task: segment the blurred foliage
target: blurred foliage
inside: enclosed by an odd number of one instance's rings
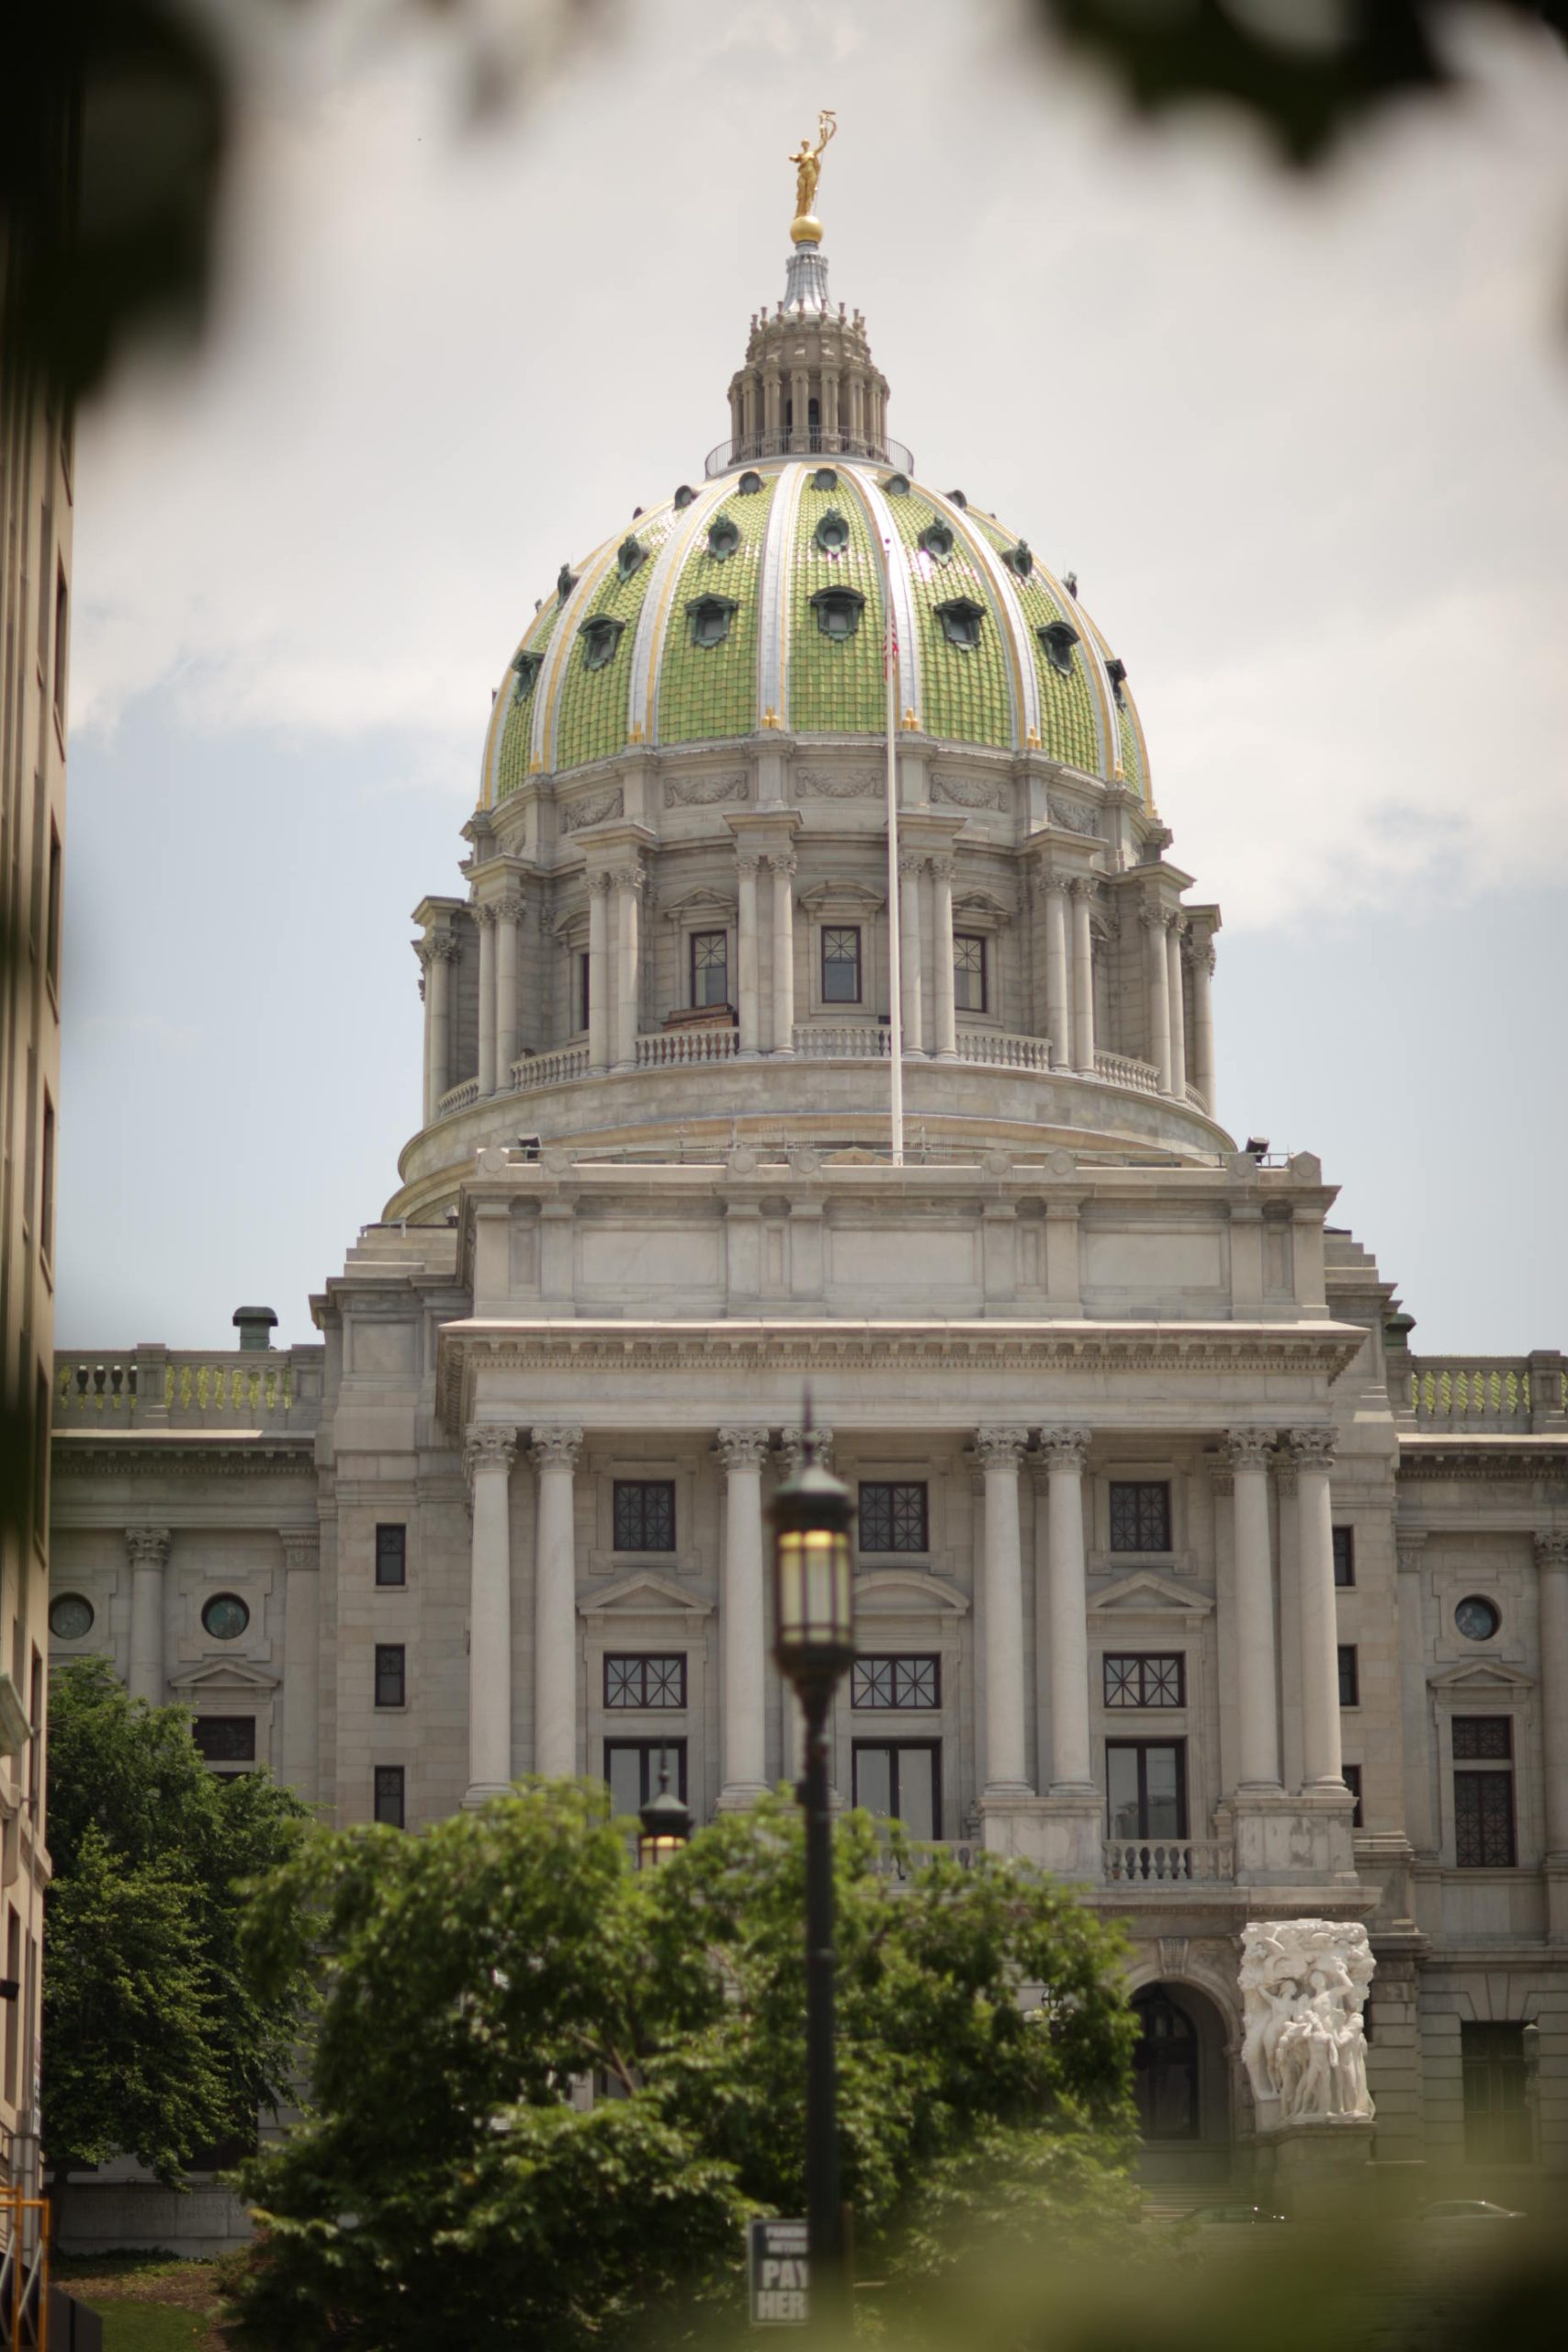
[[[1139,110],[1153,114],[1196,100],[1222,100],[1247,114],[1284,158],[1299,167],[1320,163],[1356,125],[1398,101],[1447,88],[1455,77],[1441,40],[1444,21],[1455,14],[1451,0],[1032,0],[1043,22],[1105,67]],[[1540,22],[1568,41],[1568,0],[1469,0],[1470,14]]]
[[[310,2117],[246,2169],[263,2233],[232,2304],[238,2342],[272,2352],[400,2352],[437,2342],[570,2348],[694,2338],[737,2311],[747,2216],[804,2210],[804,1844],[797,1807],[780,1797],[714,1823],[658,1872],[636,1873],[601,1788],[542,1781],[412,1838],[385,1828],[316,1835],[258,1896],[249,1923],[252,1960],[263,1986],[317,1950],[325,1973]],[[998,2253],[1094,2237],[1126,2244],[1135,2219],[1129,2072],[1135,2025],[1124,1997],[1120,1938],[1072,1897],[986,1858],[969,1871],[941,1856],[896,1888],[869,1818],[840,1821],[835,1840],[840,2145],[861,2266],[889,2280],[939,2279],[980,2216]],[[597,2082],[591,2110],[571,2104],[572,2082]],[[1020,2007],[1019,1987],[1040,1987],[1032,2014]]]
[[[310,1988],[303,1956],[274,1972],[265,1994],[255,1991],[239,1965],[244,1885],[284,1864],[308,1820],[307,1807],[262,1771],[217,1777],[197,1752],[186,1711],[130,1701],[102,1657],[71,1662],[52,1678],[48,1747],[52,1883],[45,1910],[43,2109],[48,2154],[55,2173],[126,2150],[173,2186],[198,2146],[254,2129],[258,2108],[285,2100]]]

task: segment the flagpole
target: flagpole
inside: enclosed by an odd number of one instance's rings
[[[894,1166],[902,1166],[904,1159],[903,1037],[897,758],[897,640],[892,593],[892,548],[886,536],[883,540],[885,639],[888,909],[890,1102],[891,1158]]]

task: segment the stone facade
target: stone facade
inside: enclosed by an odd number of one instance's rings
[[[858,1499],[861,1651],[830,1728],[839,1798],[900,1814],[928,1841],[1008,1853],[1069,1877],[1131,1928],[1146,2037],[1140,2082],[1152,2156],[1224,2174],[1254,2143],[1237,1971],[1247,1920],[1361,1923],[1376,1962],[1366,2056],[1380,2158],[1507,2167],[1568,2165],[1568,1430],[1561,1354],[1476,1366],[1421,1360],[1373,1259],[1328,1220],[1335,1195],[1315,1158],[1237,1150],[1214,1118],[1213,906],[1194,905],[1147,792],[1043,751],[898,730],[899,918],[893,921],[880,745],[773,724],[701,747],[627,738],[583,775],[545,769],[494,795],[492,741],[461,893],[422,902],[424,1104],[392,1198],[313,1303],[320,1346],[205,1356],[149,1348],[58,1366],[55,1591],[89,1603],[53,1655],[103,1649],[138,1691],[187,1702],[217,1770],[268,1763],[336,1821],[429,1822],[528,1771],[590,1773],[634,1806],[666,1755],[699,1819],[795,1772],[798,1726],[770,1658],[764,1510],[811,1412]],[[892,956],[903,980],[906,1134],[890,1149],[886,1009]],[[840,458],[874,487],[883,459]]]

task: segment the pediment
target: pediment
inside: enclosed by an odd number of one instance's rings
[[[987,889],[978,888],[955,896],[953,901],[953,917],[956,923],[981,922],[999,927],[1011,922],[1013,911],[1004,900]]]
[[[737,907],[737,899],[734,894],[726,895],[706,886],[697,886],[675,898],[661,901],[660,910],[665,920],[676,922],[694,915],[714,914],[733,917]]]
[[[1103,1590],[1089,1603],[1089,1613],[1152,1614],[1177,1614],[1193,1620],[1213,1613],[1213,1602],[1149,1570],[1123,1577]]]
[[[675,1614],[694,1619],[713,1614],[712,1604],[681,1589],[672,1580],[650,1572],[639,1572],[599,1592],[584,1595],[578,1603],[579,1612],[588,1620],[637,1614]]]
[[[1534,1679],[1499,1661],[1477,1659],[1429,1676],[1429,1688],[1456,1696],[1478,1698],[1510,1695],[1534,1689]]]
[[[874,1570],[858,1576],[855,1581],[855,1606],[857,1613],[928,1613],[933,1611],[952,1616],[966,1614],[970,1607],[966,1599],[951,1586],[932,1575],[912,1570]]]
[[[818,913],[828,910],[873,913],[881,910],[886,903],[885,895],[851,878],[822,881],[797,894],[799,903]]]
[[[217,1690],[273,1691],[279,1688],[281,1678],[243,1660],[207,1660],[197,1666],[181,1668],[167,1677],[170,1687],[192,1693]]]

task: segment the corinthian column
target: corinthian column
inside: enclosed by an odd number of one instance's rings
[[[1091,1432],[1082,1427],[1043,1428],[1039,1438],[1047,1476],[1047,1549],[1050,1683],[1052,1720],[1050,1792],[1054,1795],[1080,1795],[1094,1792],[1090,1758],[1085,1537],[1082,1482]]]
[[[1166,1095],[1172,1093],[1172,1074],[1168,975],[1165,917],[1157,908],[1146,906],[1140,910],[1140,921],[1145,932],[1146,1014],[1148,1035],[1148,1058],[1157,1070],[1159,1092]]]
[[[598,871],[589,876],[589,1066],[592,1073],[603,1073],[609,1066],[608,895],[611,886],[609,874]]]
[[[1568,1532],[1537,1533],[1534,1548],[1538,1577],[1546,1855],[1555,1860],[1568,1860]]]
[[[921,859],[917,853],[903,853],[899,858],[899,952],[903,1048],[906,1054],[916,1056],[924,1053],[919,879]],[[896,1051],[898,1040],[892,1041]]]
[[[498,1087],[505,1091],[512,1086],[512,1067],[519,1053],[518,952],[519,928],[525,910],[524,899],[513,891],[496,902],[497,932],[496,982],[496,1054]]]
[[[1065,1069],[1070,1064],[1072,1041],[1068,997],[1067,899],[1066,882],[1050,876],[1043,885],[1045,905],[1045,967],[1046,1024],[1053,1069]]]
[[[717,1430],[716,1448],[727,1479],[724,1576],[722,1593],[723,1672],[723,1785],[719,1801],[721,1808],[746,1806],[765,1792],[764,1665],[766,1642],[761,1475],[768,1441],[764,1428],[725,1426]]]
[[[1093,1075],[1095,1065],[1095,1024],[1090,907],[1095,885],[1087,877],[1079,876],[1071,881],[1073,954],[1072,987],[1073,1000],[1073,1068],[1079,1072]]]
[[[495,983],[497,909],[492,903],[479,903],[473,910],[479,933],[479,1093],[485,1099],[496,1091],[496,1010]]]
[[[738,878],[739,1052],[743,1057],[753,1057],[758,1053],[760,1035],[759,1005],[758,876],[760,858],[755,853],[742,851],[737,855]]]
[[[614,876],[617,896],[616,950],[617,969],[615,1069],[627,1069],[636,1068],[639,1004],[639,898],[646,878],[639,862],[616,869]]]
[[[535,1660],[535,1770],[543,1775],[571,1776],[579,1770],[576,1733],[577,1641],[574,1532],[574,1473],[584,1436],[581,1426],[535,1427],[531,1452],[536,1480]]]
[[[1167,916],[1166,940],[1168,1010],[1172,1073],[1171,1092],[1179,1099],[1186,1099],[1186,1030],[1182,977],[1181,943],[1181,918],[1178,912]]]
[[[976,1430],[976,1450],[985,1476],[985,1564],[987,1698],[986,1796],[1002,1798],[1031,1794],[1025,1763],[1023,1611],[1019,1506],[1019,1463],[1027,1442],[1028,1430],[1016,1427],[986,1427]]]
[[[281,1779],[307,1802],[316,1799],[319,1764],[320,1528],[282,1531],[284,1559],[284,1677]]]
[[[1296,1464],[1300,1604],[1303,1786],[1343,1787],[1338,1678],[1337,1612],[1334,1582],[1330,1471],[1337,1443],[1332,1430],[1314,1428],[1289,1431],[1289,1447]]]
[[[125,1538],[131,1575],[131,1615],[128,1688],[130,1698],[161,1707],[165,1699],[164,1578],[171,1543],[170,1530],[158,1527],[136,1527],[126,1530]]]
[[[955,1022],[953,887],[954,859],[951,854],[938,854],[929,860],[933,884],[933,1048],[936,1059],[952,1061],[957,1057]]]
[[[793,910],[793,876],[796,869],[796,858],[789,853],[774,853],[769,860],[773,876],[773,1054],[794,1055],[795,996],[795,967]]]
[[[517,1430],[510,1427],[475,1423],[468,1430],[464,1464],[470,1487],[472,1514],[469,1625],[469,1784],[465,1802],[472,1805],[508,1787],[512,1780],[512,1634],[509,1483],[516,1451]]]
[[[1216,1116],[1212,982],[1215,961],[1215,951],[1208,939],[1195,934],[1189,944],[1193,983],[1195,1084],[1210,1117]]]
[[[1280,1788],[1273,1575],[1269,1536],[1269,1476],[1273,1431],[1242,1427],[1226,1432],[1221,1453],[1232,1476],[1237,1675],[1237,1759],[1239,1790],[1276,1792]]]

